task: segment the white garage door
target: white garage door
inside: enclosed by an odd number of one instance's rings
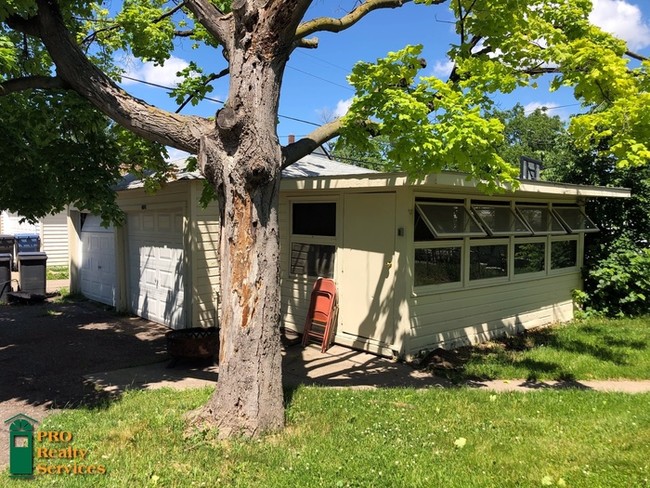
[[[184,295],[183,230],[183,216],[180,210],[175,211],[146,211],[129,213],[127,217],[128,225],[128,252],[129,298],[131,310],[138,315],[152,321],[174,328],[185,328]]]
[[[101,226],[101,218],[94,215],[87,215],[81,229],[81,266],[80,273],[81,291],[83,295],[89,298],[112,306],[116,306],[116,268],[114,227],[105,228]]]

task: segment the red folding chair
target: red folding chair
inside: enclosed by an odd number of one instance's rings
[[[318,278],[314,284],[311,294],[309,309],[304,327],[302,344],[305,346],[312,340],[322,343],[321,352],[325,352],[330,347],[335,335],[336,321],[338,308],[336,288],[334,280],[326,278]]]

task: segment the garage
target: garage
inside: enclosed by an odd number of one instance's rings
[[[81,294],[91,299],[112,306],[116,306],[116,269],[115,246],[115,232],[112,226],[108,228],[101,226],[101,218],[95,215],[85,214],[80,234],[81,242],[81,256],[80,279]]]
[[[185,327],[186,317],[185,310],[184,281],[185,275],[183,235],[183,214],[181,209],[173,210],[147,210],[127,213],[127,241],[128,293],[129,305],[132,312],[147,319],[176,329]]]

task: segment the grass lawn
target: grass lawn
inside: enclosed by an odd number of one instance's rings
[[[47,280],[56,280],[69,279],[69,267],[64,265],[57,266],[46,266],[46,276]]]
[[[184,438],[183,413],[204,403],[212,392],[210,388],[180,392],[169,390],[127,393],[122,399],[97,410],[73,410],[44,420],[41,430],[70,431],[74,437],[70,444],[35,443],[35,447],[75,448],[90,450],[86,458],[76,464],[106,466],[106,475],[39,475],[31,482],[10,479],[7,473],[0,474],[0,486],[132,486],[189,487],[193,486],[262,487],[528,487],[548,486],[593,487],[618,487],[647,486],[650,481],[650,394],[631,395],[572,390],[498,394],[470,389],[426,389],[347,390],[304,387],[288,394],[287,425],[285,432],[254,441],[216,442],[211,432],[198,432]],[[56,466],[66,461],[35,459],[35,465]]]
[[[571,380],[610,379],[650,379],[650,316],[631,319],[590,319],[542,329],[502,340],[494,341],[472,348],[463,348],[451,353],[446,364],[450,363],[456,367],[452,369],[436,368],[436,372],[446,374],[453,379],[464,380],[473,378],[488,379]],[[430,367],[436,367],[433,362]]]

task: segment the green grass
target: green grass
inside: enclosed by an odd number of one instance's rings
[[[465,351],[459,370],[449,375],[460,380],[471,378],[495,379],[567,380],[630,379],[650,379],[650,316],[632,319],[590,319],[542,329],[512,338],[488,343]]]
[[[46,266],[46,276],[47,280],[58,280],[69,279],[69,267],[64,265],[60,266]]]
[[[192,487],[384,487],[536,487],[545,485],[579,487],[618,487],[647,486],[650,478],[650,394],[631,395],[572,390],[498,394],[470,389],[426,389],[341,390],[309,387],[290,392],[287,413],[288,425],[284,432],[253,441],[216,442],[213,432],[197,432],[185,438],[183,413],[204,403],[212,390],[132,392],[102,409],[69,411],[46,419],[40,429],[73,432],[72,447],[91,450],[84,463],[106,466],[107,475],[39,475],[28,485],[33,486],[97,487],[135,486]],[[0,475],[0,486],[26,486],[4,474]]]

